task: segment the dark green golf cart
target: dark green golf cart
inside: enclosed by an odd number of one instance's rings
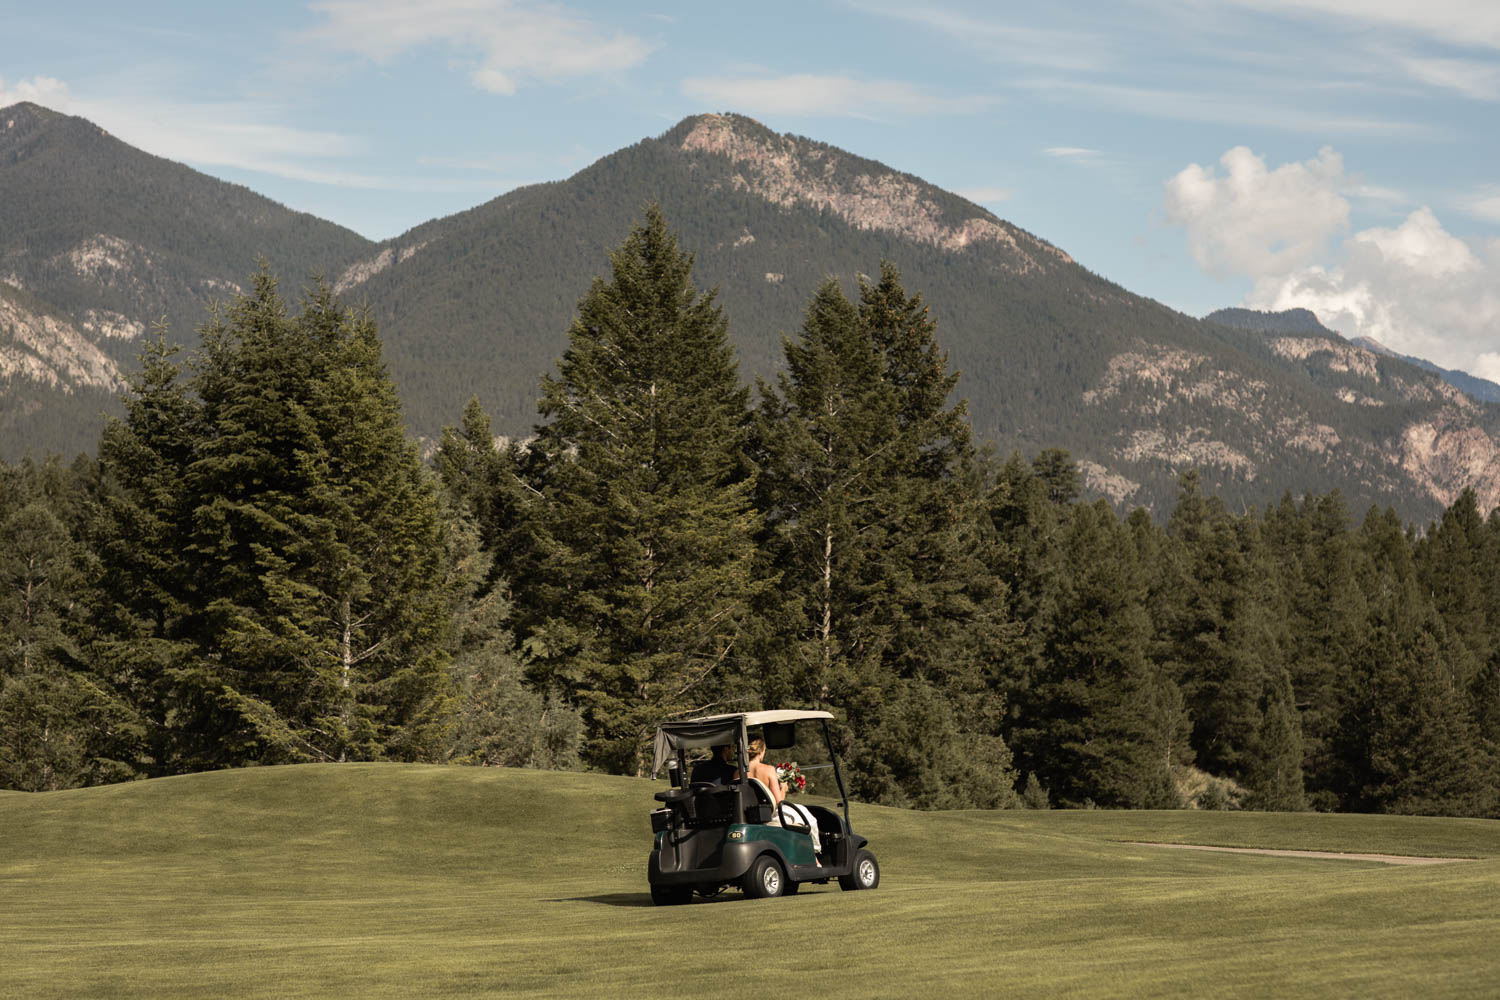
[[[844,890],[869,890],[879,885],[879,867],[865,840],[850,829],[848,797],[829,727],[833,717],[829,712],[785,710],[730,714],[663,723],[656,732],[653,778],[666,766],[671,787],[654,795],[661,806],[650,813],[655,840],[647,870],[653,900],[660,905],[688,903],[695,893],[712,896],[727,887],[739,887],[752,899],[795,893],[801,884],[837,881]],[[749,734],[756,730],[767,745],[767,754],[795,749],[806,759],[809,754],[818,761],[801,765],[803,771],[813,772],[813,787],[837,792],[836,810],[815,804],[789,809],[789,803],[774,804],[772,793],[760,782],[745,777]],[[720,766],[712,781],[694,781],[689,776],[688,753],[729,746],[739,763]]]

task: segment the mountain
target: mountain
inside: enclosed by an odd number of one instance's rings
[[[238,291],[262,257],[293,289],[315,271],[338,272],[373,246],[359,234],[307,214],[294,212],[244,187],[224,182],[129,146],[88,121],[24,102],[0,110],[0,287],[26,292],[34,314],[49,316],[120,367],[131,368],[139,351],[138,339],[154,322],[166,320],[175,336],[191,342],[210,302]],[[29,369],[7,370],[0,413],[30,408],[51,412],[68,408],[67,375],[60,382]],[[98,406],[84,424],[76,427],[58,417],[49,444],[5,433],[0,453],[10,458],[25,447],[89,448],[98,439]]]
[[[1470,464],[1444,465],[1443,452],[1417,460],[1404,443],[1412,427],[1472,428],[1477,441],[1490,441],[1498,416],[1478,407],[1449,419],[1439,380],[1392,360],[1413,388],[1407,395],[1332,379],[1303,359],[1269,349],[1263,337],[1191,318],[1129,292],[1078,265],[1064,250],[918,178],[816,141],[775,132],[737,115],[702,115],[604,158],[565,181],[517,190],[457,216],[431,221],[386,244],[339,279],[344,296],[366,298],[378,317],[414,429],[428,435],[456,419],[460,400],[477,394],[505,434],[524,435],[535,418],[536,382],[562,352],[576,301],[646,203],[659,201],[687,247],[697,250],[696,279],[720,290],[746,377],[773,374],[781,362],[780,333],[795,331],[815,286],[832,275],[849,287],[889,258],[932,307],[979,436],[1006,450],[1063,446],[1076,454],[1090,491],[1161,512],[1171,505],[1178,471],[1201,466],[1206,483],[1236,506],[1340,486],[1356,505],[1393,504],[1408,516],[1428,516],[1471,480]],[[1500,475],[1485,488],[1500,501]]]
[[[68,319],[47,304],[6,283],[0,281],[0,441],[27,443],[35,453],[77,450],[80,429],[93,424],[96,438],[100,414],[114,410],[115,396],[125,386],[120,365]]]
[[[1234,508],[1339,487],[1357,512],[1370,503],[1393,504],[1404,517],[1426,519],[1471,484],[1487,507],[1500,502],[1500,410],[1471,400],[1428,371],[1350,344],[1301,315],[1298,328],[1262,331],[1192,318],[1128,291],[1079,265],[1061,248],[920,179],[809,138],[778,134],[741,115],[701,115],[610,155],[565,180],[526,187],[377,245],[262,200],[260,230],[221,224],[221,213],[244,212],[253,194],[124,147],[86,123],[30,109],[33,147],[66,146],[72,159],[102,158],[141,164],[156,196],[46,184],[43,171],[26,175],[30,198],[56,205],[50,218],[86,217],[61,234],[36,221],[29,240],[46,248],[14,254],[9,224],[0,227],[0,268],[103,344],[86,323],[145,324],[151,315],[111,292],[137,274],[182,275],[184,310],[206,297],[207,282],[243,282],[252,244],[286,277],[318,268],[333,276],[344,301],[368,303],[379,324],[413,432],[431,439],[476,394],[504,434],[526,435],[535,421],[539,380],[562,353],[577,301],[647,204],[658,201],[696,259],[699,285],[718,287],[746,379],[773,375],[781,363],[781,335],[795,333],[813,289],[831,275],[851,290],[888,259],[931,307],[979,436],[1006,451],[1061,446],[1073,451],[1090,492],[1162,513],[1172,505],[1177,474],[1191,466]],[[0,144],[0,205],[11,206],[17,158]],[[223,199],[183,217],[165,208],[187,201],[174,184]],[[206,260],[209,247],[220,248],[201,273],[187,274],[185,261]],[[136,210],[111,208],[119,198],[135,199]],[[87,178],[100,171],[83,163],[71,168]]]
[[[1354,337],[1351,342],[1379,354],[1399,358],[1426,370],[1434,373],[1450,384],[1476,399],[1487,403],[1500,403],[1500,384],[1470,374],[1461,370],[1445,369],[1427,360],[1399,353],[1388,348],[1371,338]]]
[[[1311,311],[1299,308],[1277,312],[1252,310],[1240,308],[1219,309],[1204,319],[1240,329],[1265,333],[1313,334],[1341,338],[1339,334],[1324,327]],[[1376,354],[1400,359],[1432,373],[1480,402],[1500,403],[1500,384],[1457,370],[1446,369],[1424,359],[1399,353],[1368,337],[1352,337],[1347,342]]]

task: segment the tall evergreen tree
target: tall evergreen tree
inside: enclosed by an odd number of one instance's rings
[[[1359,811],[1455,815],[1495,815],[1500,802],[1497,796],[1495,761],[1478,738],[1462,692],[1453,675],[1452,663],[1466,655],[1460,642],[1447,638],[1441,618],[1421,600],[1413,585],[1407,584],[1376,604],[1365,644],[1354,671],[1337,743],[1346,791],[1343,807]]]
[[[725,317],[712,292],[700,295],[691,282],[693,258],[681,249],[656,206],[611,256],[611,278],[598,278],[580,303],[556,377],[544,379],[531,487],[542,495],[536,578],[524,580],[522,623],[538,680],[559,682],[583,709],[589,728],[585,757],[594,765],[629,774],[641,771],[653,726],[664,718],[722,706],[736,694],[733,665],[757,583],[752,577],[756,516],[749,501],[752,485],[744,455],[749,394],[739,384]]]
[[[767,544],[787,605],[779,610],[789,665],[786,688],[813,705],[829,704],[845,710],[852,729],[851,764],[859,794],[885,801],[929,806],[997,804],[1012,801],[1014,775],[1002,736],[1003,702],[995,696],[996,677],[1007,665],[1011,637],[1002,592],[983,560],[995,539],[981,503],[984,490],[963,407],[947,402],[956,382],[935,340],[935,327],[919,297],[906,295],[894,267],[884,265],[879,282],[863,284],[857,306],[831,280],[816,291],[798,340],[783,342],[788,367],[775,389],[764,386],[757,422],[758,459],[763,465],[759,503],[767,518]]]
[[[1286,621],[1286,662],[1301,723],[1307,799],[1312,808],[1335,810],[1348,794],[1334,749],[1366,635],[1370,601],[1360,582],[1372,580],[1366,557],[1350,531],[1348,512],[1338,491],[1325,495],[1308,495],[1299,506],[1288,496],[1265,518],[1265,537],[1281,585]]]
[[[1060,541],[1057,589],[1049,619],[1036,624],[1042,648],[1031,686],[1022,696],[1021,717],[1014,738],[1024,768],[1036,771],[1053,795],[1065,801],[1140,808],[1165,808],[1180,805],[1173,768],[1193,760],[1187,741],[1189,721],[1177,685],[1147,657],[1151,622],[1145,603],[1147,590],[1131,529],[1119,522],[1104,500],[1094,504],[1074,506]]]
[[[435,486],[402,431],[398,400],[382,361],[374,324],[343,309],[321,283],[310,293],[299,316],[290,316],[270,275],[263,271],[226,317],[208,326],[194,386],[201,404],[203,433],[186,476],[189,578],[196,601],[181,630],[194,649],[190,665],[178,672],[214,710],[211,729],[190,735],[183,753],[189,767],[241,762],[429,757],[439,752],[451,689],[446,664],[449,612],[460,584],[446,578],[445,541]]]
[[[209,731],[220,717],[213,689],[205,689],[190,646],[182,637],[182,622],[195,598],[188,585],[189,566],[182,556],[187,541],[188,513],[184,483],[201,431],[199,406],[192,396],[164,327],[157,327],[143,349],[140,369],[131,379],[124,397],[124,418],[109,420],[99,442],[99,474],[91,492],[86,531],[97,565],[90,596],[89,657],[97,673],[111,676],[138,719],[141,739],[137,752],[149,774],[175,773],[184,733]]]
[[[12,471],[0,466],[0,638],[0,787],[41,791],[132,777],[137,762],[131,748],[138,738],[131,713],[107,678],[95,676],[80,657],[76,633],[83,611],[87,557],[77,538],[82,506],[82,475],[53,458],[39,464],[28,458]]]
[[[1202,496],[1197,471],[1189,471],[1181,478],[1179,498],[1168,523],[1168,535],[1178,543],[1183,577],[1172,621],[1168,622],[1172,674],[1182,689],[1194,723],[1193,745],[1201,768],[1238,779],[1245,776],[1260,725],[1262,696],[1280,675],[1280,653],[1265,576],[1270,571],[1262,558],[1254,523],[1231,518],[1217,499]]]

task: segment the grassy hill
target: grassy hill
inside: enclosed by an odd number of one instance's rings
[[[872,894],[812,886],[796,898],[750,903],[734,893],[688,907],[653,908],[644,890],[651,783],[619,777],[393,765],[341,765],[221,772],[42,795],[0,794],[0,995],[33,997],[204,996],[702,996],[772,988],[775,979],[822,996],[909,996],[920,990],[963,994],[1301,996],[1496,995],[1500,974],[1491,954],[1500,923],[1500,824],[1484,821],[1318,815],[1070,812],[922,813],[856,805],[852,817],[883,863],[883,886]],[[1481,860],[1425,867],[1172,851],[1118,843],[1134,840],[1465,856]]]

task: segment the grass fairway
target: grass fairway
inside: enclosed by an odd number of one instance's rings
[[[929,995],[1246,996],[1500,996],[1500,822],[1316,815],[1092,812],[919,813],[856,805],[852,817],[882,863],[882,888],[869,894],[812,886],[794,898],[749,902],[736,893],[675,909],[651,907],[644,882],[653,784],[633,778],[393,765],[341,765],[251,769],[41,795],[0,795],[0,997],[175,997],[642,996],[807,995],[860,997]],[[1468,863],[1420,867],[1164,850],[1116,842],[1147,841],[1471,857]]]

